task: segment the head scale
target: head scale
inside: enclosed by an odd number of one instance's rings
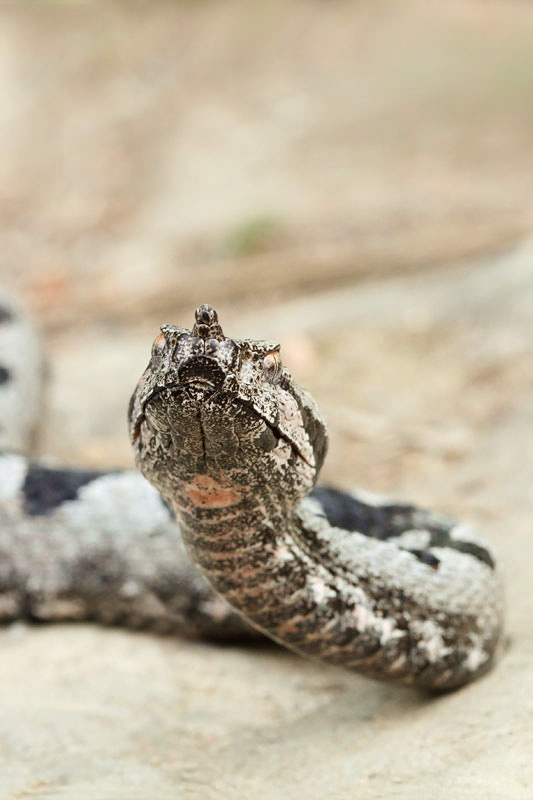
[[[312,486],[325,455],[326,443],[325,427],[317,408],[308,394],[294,383],[288,371],[282,366],[279,344],[271,342],[231,339],[224,336],[216,311],[210,305],[202,305],[196,311],[193,329],[164,324],[153,345],[150,362],[137,387],[130,404],[130,433],[139,467],[164,495],[175,493],[177,483],[196,480],[199,475],[209,476],[209,480],[242,482],[248,479],[267,482],[270,491],[304,495]]]

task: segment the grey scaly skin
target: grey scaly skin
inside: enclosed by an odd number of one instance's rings
[[[215,639],[247,639],[259,637],[212,588],[193,565],[185,550],[179,528],[160,496],[137,471],[108,472],[62,469],[33,461],[29,455],[40,414],[44,374],[43,359],[39,338],[30,320],[12,299],[0,294],[0,622],[19,620],[90,620]]]
[[[165,325],[130,406],[130,427],[138,464],[166,500],[137,472],[94,472],[60,469],[33,462],[28,456],[41,405],[42,353],[33,327],[13,301],[0,296],[0,621],[89,619],[211,638],[247,639],[259,636],[258,629],[294,650],[379,677],[435,688],[452,688],[473,679],[490,667],[501,628],[502,610],[501,589],[492,554],[467,528],[439,515],[364,494],[312,488],[326,451],[326,431],[316,406],[281,367],[277,344],[226,340],[210,307],[199,308],[193,332]],[[190,552],[211,584],[193,564],[168,506],[179,516]],[[252,623],[231,608],[221,594]]]
[[[226,339],[211,306],[199,307],[193,330],[165,324],[154,343],[150,362],[130,403],[130,432],[138,467],[176,513],[189,553],[216,590],[255,626],[276,641],[302,654],[356,670],[369,676],[432,689],[450,689],[468,683],[490,668],[502,629],[502,590],[493,554],[468,527],[441,515],[374,497],[313,488],[326,452],[326,428],[315,403],[282,366],[277,343]]]

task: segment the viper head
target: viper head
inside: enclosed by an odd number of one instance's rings
[[[154,472],[172,470],[174,475],[220,474],[229,470],[252,469],[263,473],[273,481],[289,481],[295,474],[306,475],[302,493],[310,489],[325,456],[326,442],[325,427],[318,410],[310,396],[294,383],[288,371],[282,364],[279,344],[275,342],[231,339],[224,335],[215,310],[206,304],[196,309],[194,326],[190,329],[173,325],[163,325],[152,347],[150,362],[137,387],[130,403],[130,434],[139,467],[154,482]]]

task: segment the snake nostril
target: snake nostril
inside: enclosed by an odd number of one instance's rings
[[[203,339],[198,337],[193,337],[191,344],[191,352],[196,355],[204,353],[204,343]]]

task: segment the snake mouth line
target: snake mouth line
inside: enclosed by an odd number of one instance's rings
[[[245,408],[251,411],[257,418],[261,419],[277,439],[281,439],[288,444],[296,455],[304,461],[309,467],[313,467],[297,445],[277,426],[262,415],[254,408],[252,404],[236,396],[235,401]]]
[[[238,397],[234,397],[233,400],[242,407],[246,409],[259,419],[262,420],[276,438],[283,441],[289,445],[294,453],[305,462],[311,469],[313,466],[295,443],[276,425],[259,413],[252,404]],[[187,384],[172,384],[164,387],[159,387],[149,394],[142,404],[142,414],[134,424],[132,432],[132,439],[134,443],[139,435],[141,425],[146,419],[144,411],[148,403],[152,401],[155,397],[163,392],[167,391],[174,394],[183,389]],[[206,394],[204,400],[212,397],[219,389],[211,384],[212,390],[209,394]],[[204,379],[200,379],[193,382],[209,385],[209,381]],[[203,443],[205,450],[205,440]]]

